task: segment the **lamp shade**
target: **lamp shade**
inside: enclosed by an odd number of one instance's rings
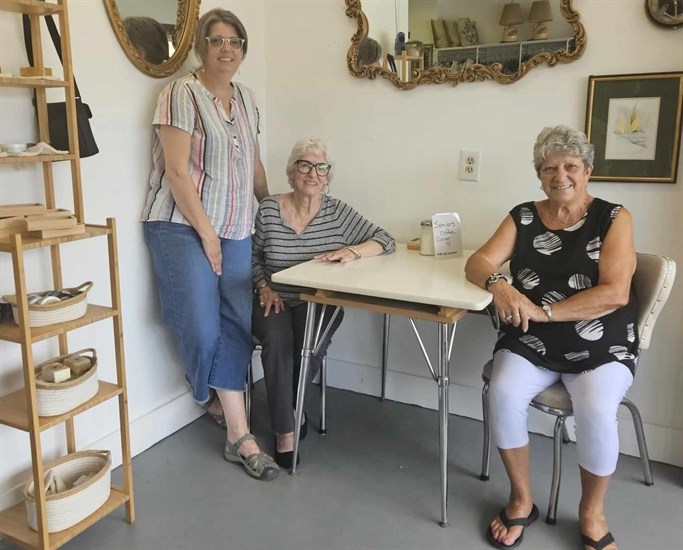
[[[513,3],[515,2],[504,5],[499,24],[501,26],[518,25],[523,23],[523,16],[521,6],[519,3]]]
[[[529,15],[528,21],[532,23],[538,23],[542,22],[551,21],[553,18],[550,4],[548,0],[539,0],[533,2]]]

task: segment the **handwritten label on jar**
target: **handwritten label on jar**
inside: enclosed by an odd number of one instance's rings
[[[452,211],[448,213],[437,213],[432,216],[432,227],[434,238],[434,247],[436,257],[461,257],[463,252],[462,245],[461,224],[459,214]]]

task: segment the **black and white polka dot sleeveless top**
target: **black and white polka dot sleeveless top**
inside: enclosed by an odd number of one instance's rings
[[[518,205],[510,211],[518,232],[514,255],[510,262],[514,287],[537,305],[552,304],[598,284],[599,280],[598,262],[602,244],[621,206],[595,198],[583,218],[568,228],[550,231],[543,223],[533,202]],[[539,367],[562,373],[578,373],[591,370],[603,364],[615,361],[621,362],[634,372],[638,343],[635,296],[631,288],[630,303],[598,319],[549,323],[530,323],[527,333],[510,325],[503,325],[495,350],[505,349],[522,356]]]

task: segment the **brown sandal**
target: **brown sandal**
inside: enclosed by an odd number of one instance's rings
[[[227,440],[224,452],[224,459],[229,462],[242,464],[247,474],[251,477],[261,480],[271,480],[275,478],[279,475],[279,467],[271,457],[262,451],[244,457],[238,453],[239,447],[246,441],[255,439],[253,434],[248,433],[240,437],[234,444]]]

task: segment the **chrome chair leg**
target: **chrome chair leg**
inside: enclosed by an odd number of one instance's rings
[[[636,405],[628,399],[624,398],[620,403],[628,408],[632,416],[638,444],[640,457],[644,476],[644,484],[647,486],[651,486],[654,484],[647,446],[642,423],[642,418]]]
[[[481,472],[480,477],[482,481],[489,481],[490,454],[491,440],[488,397],[489,383],[485,381],[482,391],[482,400],[483,422],[484,435]]]
[[[252,419],[252,401],[253,379],[253,363],[254,362],[250,361],[248,366],[246,383],[245,396],[245,405],[247,425],[248,430],[251,431]]]
[[[323,356],[320,376],[320,425],[319,432],[322,436],[327,434],[326,426],[326,397],[327,375],[327,356]]]
[[[555,525],[559,494],[561,474],[562,450],[562,438],[561,436],[566,418],[565,416],[558,416],[555,423],[553,442],[553,467],[552,482],[547,515],[545,520],[547,524]]]
[[[390,318],[390,314],[385,313],[383,317],[383,337],[382,360],[381,387],[381,394],[380,399],[384,401],[386,394],[386,383],[388,359],[389,347]]]
[[[565,444],[571,443],[571,439],[569,436],[566,424],[566,422],[565,421],[562,425],[562,442]]]

